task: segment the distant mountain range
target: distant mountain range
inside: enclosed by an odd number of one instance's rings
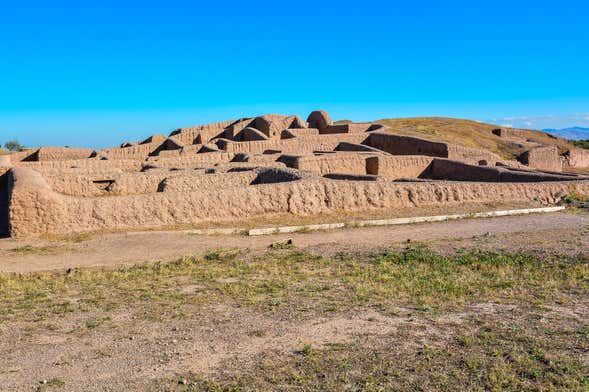
[[[572,140],[585,140],[589,139],[589,128],[577,127],[569,127],[571,128],[557,129],[543,129],[543,131],[560,137]]]

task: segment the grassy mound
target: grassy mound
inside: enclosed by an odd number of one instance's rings
[[[385,119],[377,121],[390,127],[393,132],[399,134],[419,137],[434,141],[443,141],[468,147],[488,150],[508,159],[512,159],[524,151],[523,147],[512,141],[509,141],[492,133],[493,129],[502,128],[496,125],[469,120],[439,117],[417,117],[413,118]],[[565,139],[555,137],[544,132],[528,130],[528,141],[551,145],[557,145],[562,153],[574,146]]]

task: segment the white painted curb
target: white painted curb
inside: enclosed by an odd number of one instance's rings
[[[469,218],[497,217],[502,216],[524,215],[534,213],[545,213],[561,211],[565,209],[563,206],[550,207],[494,211],[462,214],[398,218],[380,220],[373,220],[355,221],[348,223],[317,224],[313,225],[290,226],[252,229],[246,233],[251,236],[276,234],[285,233],[293,233],[301,231],[309,231],[333,229],[347,227],[383,226],[390,225],[400,225],[417,223],[436,222]]]
[[[216,235],[220,234],[224,235],[239,234],[244,232],[245,231],[237,228],[218,228],[216,229],[202,229],[186,230],[185,232],[190,234],[207,235]]]
[[[266,228],[252,229],[248,231],[248,235],[252,236],[261,235],[275,234],[286,233],[293,233],[299,231],[309,231],[324,230],[342,228],[347,225],[344,223],[334,223],[330,224],[315,224],[311,225],[291,226],[278,227]]]
[[[429,222],[434,222],[470,218],[495,217],[501,216],[520,215],[535,213],[544,213],[561,211],[565,209],[564,205],[556,207],[550,207],[526,209],[504,210],[463,214],[444,215],[436,216],[411,217],[405,218],[397,218],[381,220],[371,220],[359,221],[351,223],[350,226],[372,226],[395,225]]]
[[[230,235],[245,234],[253,236],[291,233],[322,230],[328,230],[349,227],[383,226],[394,225],[401,225],[418,223],[437,222],[461,219],[522,215],[534,213],[543,213],[556,212],[565,210],[564,206],[550,207],[493,211],[473,213],[415,217],[397,218],[377,220],[370,220],[354,221],[347,223],[340,222],[338,223],[318,224],[261,228],[250,229],[230,228],[194,229],[176,231],[183,233],[201,235]],[[126,235],[135,235],[159,233],[168,233],[171,231],[138,231],[136,232],[127,232]]]
[[[193,234],[200,235],[227,235],[247,233],[247,230],[236,228],[214,228],[210,229],[199,229],[177,230],[167,230],[139,231],[127,232],[126,235],[134,235],[157,234],[164,234],[172,232],[179,233]]]

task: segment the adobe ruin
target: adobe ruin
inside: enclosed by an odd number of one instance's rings
[[[138,142],[124,142],[118,147],[99,150],[76,148],[46,147],[0,156],[0,232],[12,236],[30,236],[114,230],[146,229],[236,220],[287,213],[304,216],[342,211],[387,211],[414,207],[457,205],[463,203],[517,202],[536,201],[553,205],[565,194],[589,195],[589,176],[569,172],[569,168],[589,168],[589,151],[574,149],[559,151],[556,147],[527,142],[524,130],[494,130],[496,137],[513,139],[528,149],[515,160],[506,160],[491,152],[448,143],[395,134],[395,130],[376,123],[334,123],[327,112],[315,111],[304,121],[299,117],[273,114],[178,129],[167,135],[154,135]]]

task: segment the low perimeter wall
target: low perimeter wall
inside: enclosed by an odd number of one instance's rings
[[[89,198],[66,196],[55,193],[39,173],[27,168],[14,168],[9,173],[12,192],[9,208],[10,231],[13,236],[32,236],[47,233],[61,234],[65,233],[164,227],[174,225],[191,225],[209,221],[223,221],[284,213],[304,215],[341,211],[353,211],[398,209],[421,206],[455,205],[467,202],[477,203],[536,200],[548,205],[557,202],[562,195],[573,193],[589,196],[589,181],[567,182],[521,183],[420,182],[412,183],[396,183],[389,181],[341,181],[325,179],[309,179],[279,183],[244,186],[237,188],[207,190],[195,192],[163,192],[152,194]]]

